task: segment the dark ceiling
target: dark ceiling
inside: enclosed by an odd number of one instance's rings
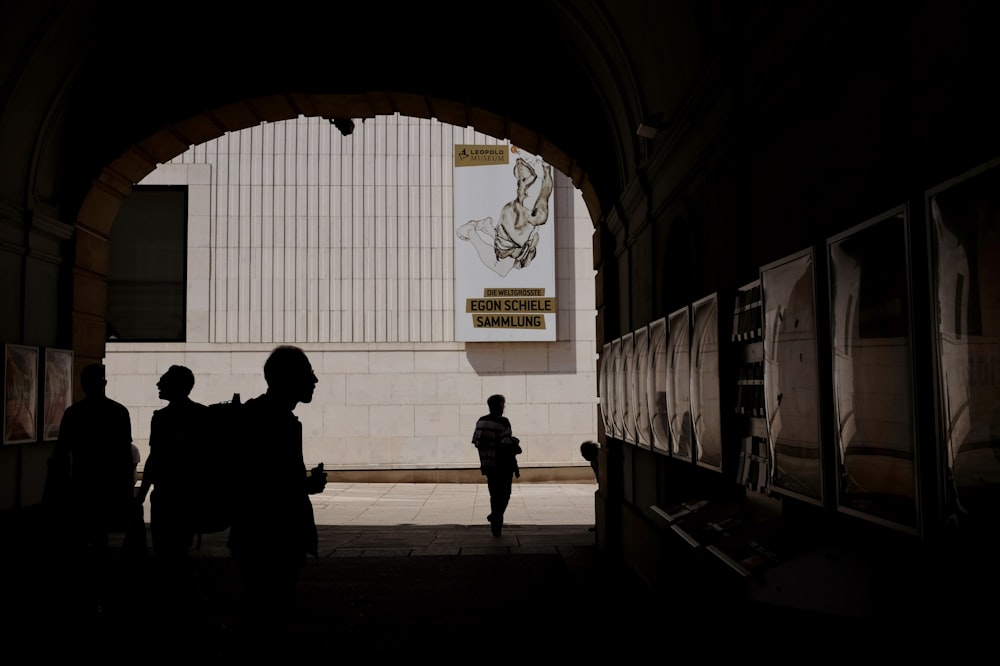
[[[548,159],[580,183],[591,183],[604,208],[611,205],[624,184],[615,114],[636,103],[637,89],[604,90],[601,78],[611,66],[592,69],[593,62],[619,58],[614,68],[627,64],[620,53],[606,53],[583,22],[608,20],[601,3],[509,2],[500,5],[481,3],[316,3],[291,0],[263,8],[245,4],[229,6],[185,0],[168,3],[111,3],[76,1],[48,3],[64,20],[32,10],[19,10],[39,21],[36,56],[48,58],[47,69],[64,67],[66,87],[57,92],[59,115],[70,120],[65,129],[73,147],[69,172],[97,174],[132,146],[179,122],[241,102],[262,120],[270,119],[266,105],[287,104],[292,114],[313,112],[296,95],[336,97],[345,101],[344,114],[357,118],[394,110],[409,115],[429,115],[522,142],[522,147],[541,153],[543,144],[571,160]],[[530,131],[514,137],[517,127]]]
[[[362,118],[396,111],[477,129],[542,155],[580,187],[596,222],[643,184],[652,160],[687,160],[673,151],[712,124],[703,141],[725,141],[726,133],[756,139],[822,108],[834,109],[841,92],[870,84],[873,96],[896,100],[897,109],[883,106],[882,115],[907,113],[906,122],[961,129],[946,101],[936,108],[906,106],[916,87],[938,87],[943,101],[952,89],[991,85],[960,63],[988,60],[992,29],[982,2],[787,3],[710,0],[513,0],[503,3],[320,3],[290,0],[265,5],[184,0],[161,4],[114,0],[8,0],[0,8],[0,154],[8,164],[36,164],[34,195],[64,219],[72,217],[96,179],[127,152],[129,165],[115,167],[123,183],[206,138],[264,121],[314,114]],[[0,181],[0,201],[22,198],[33,186],[17,176]],[[640,121],[661,126],[655,142],[636,135]]]

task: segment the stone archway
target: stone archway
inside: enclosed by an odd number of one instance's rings
[[[120,157],[103,169],[84,198],[76,223],[73,281],[72,317],[72,342],[77,370],[88,363],[101,361],[105,354],[107,299],[107,280],[110,270],[110,231],[122,205],[135,183],[140,181],[160,164],[203,142],[265,122],[275,122],[296,118],[300,115],[360,119],[395,113],[420,118],[433,118],[456,126],[467,126],[499,139],[506,139],[542,157],[550,164],[569,176],[582,195],[595,225],[601,218],[596,193],[585,172],[570,156],[536,132],[495,114],[460,103],[413,94],[315,95],[293,93],[243,101],[202,113],[169,126],[131,147]]]

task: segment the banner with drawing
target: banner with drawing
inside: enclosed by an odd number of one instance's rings
[[[556,341],[555,246],[552,167],[540,159],[513,146],[457,144],[454,151],[455,297],[456,341]]]

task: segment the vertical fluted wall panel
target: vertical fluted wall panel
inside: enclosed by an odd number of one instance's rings
[[[431,120],[396,116],[383,116],[357,123],[354,132],[345,138],[324,118],[301,118],[279,123],[267,123],[202,144],[177,157],[172,163],[212,165],[212,187],[209,283],[209,340],[213,342],[446,342],[454,339],[453,287],[452,150],[455,143],[498,143],[491,137]]]

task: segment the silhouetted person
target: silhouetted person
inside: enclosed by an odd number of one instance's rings
[[[580,449],[581,454],[584,459],[589,462],[594,474],[595,480],[599,480],[598,469],[598,456],[599,446],[596,442],[590,441],[586,441],[581,444]]]
[[[599,445],[595,442],[589,440],[582,443],[580,447],[580,451],[583,458],[589,462],[595,477],[595,481],[599,481],[598,466],[598,457]],[[596,527],[592,527],[588,528],[588,531],[596,531]]]
[[[240,602],[241,623],[247,643],[242,647],[253,653],[255,647],[269,647],[286,629],[300,571],[308,555],[317,553],[317,534],[309,494],[321,493],[327,478],[320,468],[307,476],[302,453],[302,425],[293,412],[297,403],[310,403],[318,380],[305,353],[297,347],[278,346],[263,365],[268,391],[241,406],[240,455],[236,461],[241,478],[253,480],[253,489],[235,504],[228,545],[240,576],[242,595]]]
[[[478,419],[472,440],[478,451],[481,465],[481,473],[486,476],[490,499],[491,512],[488,518],[493,536],[501,536],[504,514],[511,496],[513,478],[520,475],[516,457],[521,452],[518,439],[512,435],[511,423],[503,414],[505,407],[505,399],[503,395],[496,394],[490,396],[487,401],[489,413]]]
[[[147,549],[146,528],[142,502],[137,502],[132,509],[126,528],[126,534],[123,546],[123,554],[134,563],[145,559]],[[138,465],[141,461],[141,453],[133,441],[131,445],[132,463],[132,481],[134,493],[139,493],[135,486],[138,481]]]
[[[78,582],[91,586],[91,601],[97,605],[91,609],[100,612],[101,597],[107,582],[109,536],[111,532],[124,532],[135,506],[131,425],[129,413],[126,407],[106,396],[105,367],[99,363],[84,367],[81,376],[81,384],[85,397],[67,408],[61,421],[57,447],[69,460],[70,487],[69,508],[72,514],[74,540],[82,562],[89,566],[82,574],[90,577]]]
[[[185,584],[182,563],[193,543],[198,500],[200,453],[206,438],[208,407],[189,398],[195,383],[193,372],[185,366],[171,365],[157,382],[160,399],[168,401],[167,405],[153,412],[150,424],[149,451],[136,501],[141,506],[150,490],[150,529],[156,569],[164,586],[162,591],[172,594],[182,594]]]

